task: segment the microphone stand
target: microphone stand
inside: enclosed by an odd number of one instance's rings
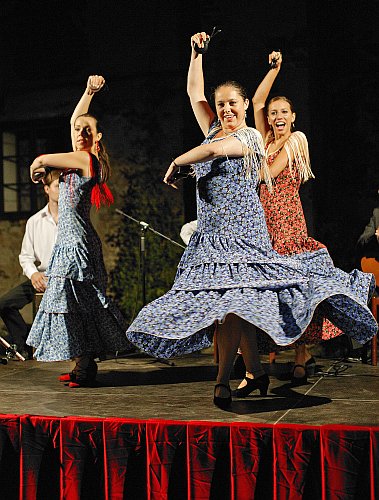
[[[186,247],[165,235],[159,232],[154,229],[147,223],[143,221],[139,221],[131,216],[120,210],[116,209],[115,211],[120,214],[136,223],[140,226],[140,264],[141,282],[142,298],[143,306],[147,305],[146,304],[146,271],[145,248],[145,239],[147,230],[149,230],[160,237],[165,239],[175,245],[181,248],[185,249]],[[172,362],[159,358],[155,358],[154,361],[159,362],[166,364],[170,366],[174,366],[176,365]]]
[[[0,342],[6,349],[6,354],[7,358],[10,357],[15,356],[20,360],[25,362],[25,358],[16,350],[15,350],[13,346],[7,342],[4,338],[0,336]],[[7,359],[3,358],[0,360],[0,364],[7,364]]]

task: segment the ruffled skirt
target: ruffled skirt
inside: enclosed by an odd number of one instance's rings
[[[223,321],[227,314],[233,313],[259,328],[261,335],[267,335],[278,346],[289,346],[300,338],[310,323],[317,307],[322,307],[323,313],[332,323],[359,342],[364,343],[377,333],[377,324],[366,304],[374,289],[375,283],[373,276],[356,270],[348,274],[335,267],[326,249],[308,252],[291,257],[282,256],[270,249],[260,249],[245,239],[216,237],[202,233],[195,233],[182,257],[174,284],[171,290],[142,309],[127,331],[127,338],[145,352],[160,358],[168,358],[196,351],[211,345],[214,321]]]
[[[53,253],[47,272],[49,277],[48,284],[35,318],[26,343],[36,348],[34,357],[40,361],[53,361],[68,360],[81,355],[96,355],[107,352],[124,351],[132,347],[125,337],[125,323],[121,314],[105,293],[106,274],[102,260],[96,266],[88,259],[87,252],[79,247],[72,247],[56,246]]]

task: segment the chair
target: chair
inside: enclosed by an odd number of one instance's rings
[[[367,273],[371,273],[375,276],[376,284],[379,287],[379,261],[374,258],[363,257],[361,260],[361,267],[362,271]],[[371,363],[373,366],[377,366],[377,334],[371,339]],[[379,296],[375,293],[371,299],[371,309],[372,313],[378,323],[378,314],[379,300]]]
[[[44,293],[42,292],[35,292],[33,298],[32,304],[32,308],[33,320],[35,317],[37,312],[41,301]]]
[[[372,365],[377,366],[377,333],[373,338],[371,342],[371,353]],[[377,295],[372,297],[371,302],[371,307],[372,313],[378,323],[378,314],[379,300],[379,296]]]

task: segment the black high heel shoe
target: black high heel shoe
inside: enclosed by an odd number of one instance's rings
[[[307,371],[305,365],[297,364],[293,366],[291,377],[291,386],[294,387],[305,385],[308,383],[307,376]],[[296,368],[302,368],[304,371],[304,375],[300,377],[296,377],[294,374]]]
[[[243,398],[248,396],[252,392],[258,389],[262,397],[267,395],[268,388],[270,381],[268,376],[269,375],[265,374],[257,378],[252,379],[245,376],[246,385],[243,387],[232,391],[232,396]]]
[[[230,408],[232,402],[231,391],[230,387],[227,385],[220,383],[219,383],[215,385],[214,390],[214,396],[213,401],[216,406],[223,410]],[[215,395],[216,391],[218,387],[222,387],[227,389],[229,393],[229,396],[225,398],[226,397],[220,397]]]

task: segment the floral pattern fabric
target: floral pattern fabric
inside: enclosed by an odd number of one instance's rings
[[[276,344],[286,346],[299,339],[310,323],[318,305],[326,302],[328,319],[362,343],[376,334],[377,324],[366,304],[373,287],[373,276],[358,271],[348,274],[334,267],[327,251],[323,248],[289,257],[281,255],[272,248],[263,209],[258,196],[258,164],[249,177],[244,175],[243,158],[227,158],[223,157],[195,165],[197,186],[198,229],[192,236],[178,266],[177,274],[172,289],[162,296],[144,307],[127,330],[128,339],[149,354],[161,358],[167,358],[199,350],[211,344],[214,322],[225,320],[226,314],[233,313],[253,324],[261,330],[260,336],[268,335]],[[218,129],[212,127],[205,142],[210,142]],[[251,134],[259,134],[255,129],[249,129]],[[263,156],[263,150],[255,153]]]
[[[58,235],[46,273],[48,277],[48,284],[27,340],[27,344],[35,347],[35,358],[40,361],[52,361],[67,360],[80,355],[97,355],[103,352],[113,352],[129,348],[130,344],[125,337],[125,324],[120,312],[106,295],[107,276],[103,259],[101,242],[90,220],[91,196],[92,189],[96,182],[96,177],[83,177],[72,171],[60,176],[59,192]],[[92,166],[98,173],[98,163],[96,157],[91,156]]]
[[[309,236],[299,193],[301,182],[299,171],[294,163],[291,169],[288,164],[281,173],[276,177],[272,192],[271,193],[263,183],[260,188],[260,198],[265,214],[267,226],[274,250],[283,255],[291,255],[325,249],[325,245],[315,240]],[[322,305],[316,310],[312,321],[298,343],[305,343],[312,344],[340,336],[343,332],[324,316]],[[271,165],[282,149],[267,155],[267,164]],[[270,144],[266,144],[267,151]]]

